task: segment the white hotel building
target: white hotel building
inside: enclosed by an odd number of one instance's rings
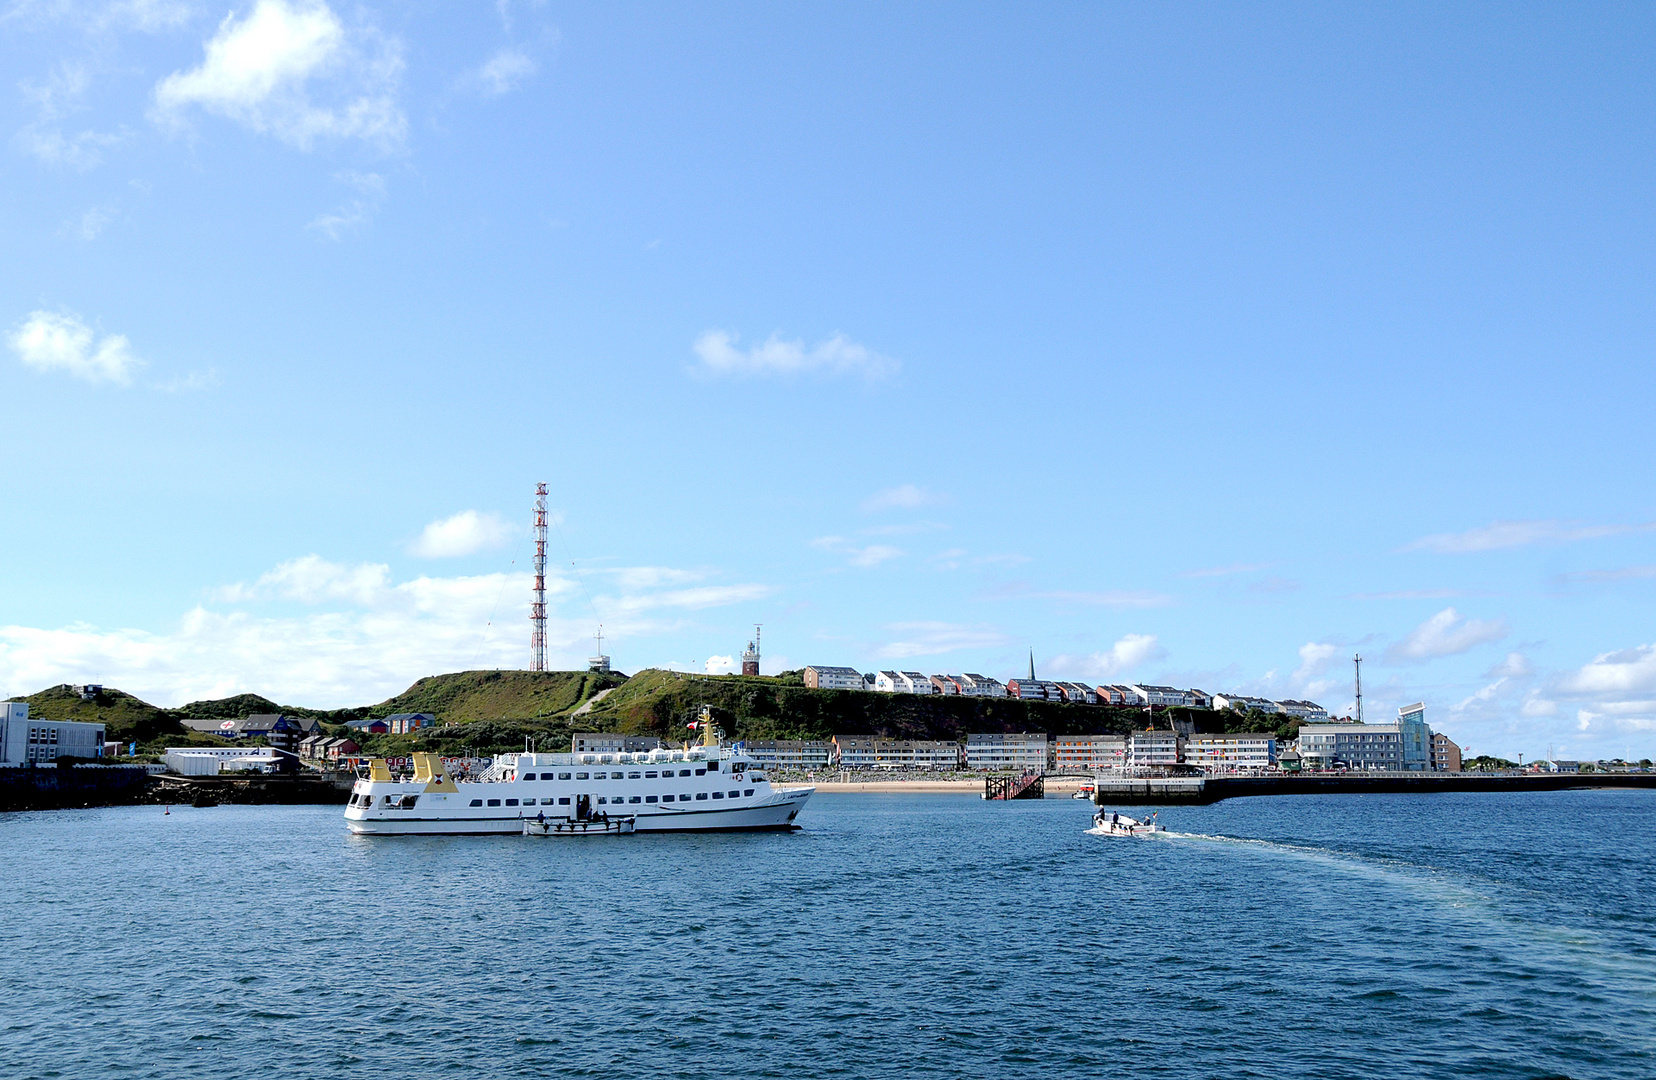
[[[12,766],[54,762],[60,757],[91,759],[101,756],[106,726],[100,723],[34,720],[29,719],[27,702],[0,702],[0,765]]]
[[[1274,735],[1263,733],[1241,734],[1197,734],[1186,737],[1183,750],[1183,760],[1185,764],[1197,766],[1207,772],[1221,773],[1226,772],[1261,771],[1268,769],[1276,763],[1276,741]]]
[[[966,747],[966,768],[978,770],[1017,770],[1042,771],[1048,766],[1048,736],[1044,733],[973,733],[968,735]]]

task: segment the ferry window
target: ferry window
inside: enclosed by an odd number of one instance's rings
[[[601,771],[593,774],[593,779],[597,779],[599,780],[606,779],[607,773]]]
[[[628,774],[628,777],[634,779],[641,778],[641,773],[635,771]]]
[[[687,794],[681,794],[679,797],[679,801],[691,801],[691,796]]]
[[[558,773],[558,779],[563,780],[567,780],[571,779],[571,774],[566,772]]]
[[[519,805],[519,800],[515,799],[505,799],[505,805],[510,806],[515,806]]]
[[[679,770],[679,775],[682,777],[687,777],[692,775],[691,770],[687,769]]]
[[[631,796],[627,801],[630,803],[639,803],[642,801],[640,796]]]
[[[487,805],[493,807],[500,806],[501,802],[499,799],[489,799]]]
[[[657,803],[658,797],[654,795],[644,797],[644,801],[647,803]]]
[[[558,799],[558,805],[570,805],[571,800],[567,797],[562,797]]]
[[[754,789],[745,789],[744,796],[749,797],[754,796]]]
[[[713,761],[708,763],[708,770],[715,772],[719,771],[719,762]]]
[[[526,781],[533,781],[537,779],[537,775],[533,773],[529,773],[524,775],[522,779]]]
[[[721,799],[721,800],[725,797],[724,792],[716,791],[711,794],[714,799]]]
[[[606,804],[608,801],[606,797],[600,796],[596,799],[599,804]]]
[[[472,799],[469,804],[470,806],[475,807],[479,807],[483,805],[482,800],[480,799]]]
[[[658,773],[654,771],[648,771],[644,774],[646,778],[658,778]]]
[[[695,769],[695,775],[700,776],[705,775],[707,770],[705,769]]]
[[[740,792],[732,790],[728,792],[728,797],[734,799],[740,797]]]
[[[701,801],[708,799],[708,794],[704,792],[696,793],[696,800]]]
[[[587,773],[583,772],[576,774],[575,778],[578,780],[585,780],[589,778]]]

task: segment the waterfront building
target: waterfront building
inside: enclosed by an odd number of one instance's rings
[[[92,759],[100,756],[105,736],[105,725],[100,723],[30,720],[27,702],[0,702],[0,767],[54,762],[61,757]]]
[[[1133,767],[1165,767],[1180,764],[1183,740],[1176,732],[1169,730],[1134,731],[1128,739],[1127,756],[1128,764]]]
[[[831,762],[833,754],[833,744],[826,740],[789,740],[767,739],[763,740],[747,740],[739,744],[740,748],[759,765],[775,768],[807,771],[827,768]]]
[[[863,675],[855,669],[846,667],[807,666],[803,673],[805,687],[816,689],[842,689],[861,690],[865,688]]]
[[[392,714],[385,719],[391,734],[408,734],[424,728],[435,727],[437,723],[436,717],[432,713],[400,713]]]
[[[1462,771],[1462,759],[1461,748],[1443,733],[1432,733],[1432,767],[1433,771],[1457,772]]]
[[[963,696],[989,697],[1004,698],[1008,696],[1007,686],[999,681],[976,673],[966,673],[955,678]]]
[[[1189,736],[1184,741],[1183,762],[1211,772],[1262,771],[1277,763],[1276,736],[1266,733],[1219,734],[1197,734]]]
[[[608,733],[577,732],[572,734],[572,752],[576,754],[601,753],[639,753],[664,748],[663,740],[655,737]]]
[[[1286,714],[1291,717],[1301,719],[1308,722],[1325,722],[1330,719],[1330,715],[1325,708],[1313,702],[1293,699],[1285,699],[1277,703],[1278,711]]]
[[[279,753],[274,747],[214,747],[196,747],[166,748],[162,759],[168,770],[180,775],[216,775],[223,771],[277,771],[279,767]]]
[[[1064,701],[1063,694],[1056,682],[1032,679],[1011,679],[1006,685],[1008,696],[1024,700],[1051,701]]]
[[[1374,724],[1335,722],[1305,724],[1299,730],[1298,749],[1307,768],[1340,768],[1403,771],[1425,771],[1431,768],[1432,733],[1424,722],[1424,704],[1416,704],[1402,708],[1396,721]]]
[[[967,738],[965,754],[967,768],[981,770],[1003,770],[1012,769],[1043,771],[1048,765],[1048,736],[1044,733],[970,733]]]
[[[956,770],[960,763],[960,745],[951,741],[893,740],[864,736],[835,735],[833,739],[836,766],[849,770],[889,769],[894,770]]]
[[[1096,692],[1090,688],[1078,683],[1060,681],[1055,684],[1059,690],[1062,700],[1068,703],[1096,705],[1098,701]]]
[[[955,676],[947,675],[932,675],[930,679],[935,692],[946,695],[959,695],[961,691]]]
[[[1055,767],[1059,769],[1120,769],[1127,761],[1127,738],[1122,735],[1082,735],[1078,736],[1056,736],[1053,740],[1053,756]]]

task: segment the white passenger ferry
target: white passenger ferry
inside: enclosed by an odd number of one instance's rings
[[[733,748],[719,745],[711,724],[706,724],[704,745],[684,749],[626,753],[542,754],[502,754],[476,779],[457,779],[448,773],[437,754],[413,753],[413,774],[397,778],[383,759],[371,760],[367,776],[357,779],[344,815],[348,829],[357,834],[522,834],[525,820],[541,817],[583,821],[623,815],[636,818],[635,832],[771,830],[789,829],[815,788],[774,789],[760,765]]]

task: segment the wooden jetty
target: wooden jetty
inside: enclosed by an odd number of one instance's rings
[[[993,777],[986,777],[984,799],[999,801],[1018,799],[1040,799],[1044,797],[1044,773],[1026,773],[1019,776]]]

